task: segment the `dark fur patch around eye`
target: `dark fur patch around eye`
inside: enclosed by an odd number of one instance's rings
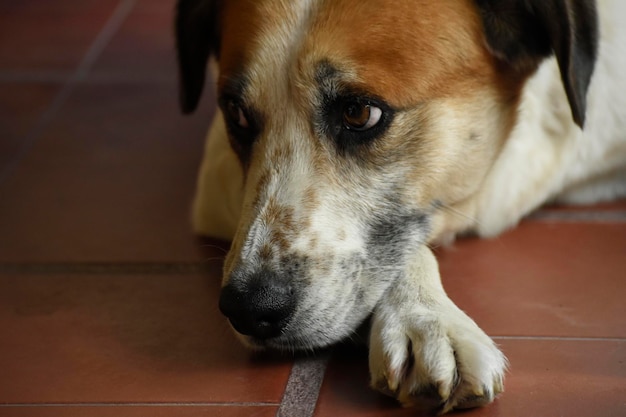
[[[381,98],[343,80],[341,71],[325,60],[318,64],[315,77],[319,90],[319,109],[315,118],[315,128],[320,135],[330,139],[341,156],[357,156],[377,139],[385,133],[393,120],[395,110]],[[344,122],[344,111],[350,103],[373,106],[381,109],[382,113],[379,121],[373,126],[365,130],[355,130],[347,128]]]
[[[355,155],[385,133],[392,121],[394,112],[384,101],[364,94],[362,95],[357,92],[345,92],[335,96],[329,95],[324,96],[322,100],[321,119],[319,125],[324,135],[332,140],[339,152],[342,156]],[[347,127],[344,122],[344,115],[345,109],[352,103],[371,106],[380,108],[382,112],[379,122],[370,128],[365,130],[354,130]]]
[[[218,103],[222,111],[227,129],[231,146],[237,155],[245,169],[249,163],[253,145],[263,128],[263,119],[260,111],[253,107],[246,104],[245,91],[248,81],[244,75],[230,77],[229,82],[225,84],[219,94]],[[243,127],[239,125],[230,117],[228,117],[228,106],[234,103],[242,109],[248,123],[248,127]]]

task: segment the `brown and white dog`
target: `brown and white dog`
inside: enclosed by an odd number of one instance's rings
[[[489,403],[502,391],[506,360],[489,337],[448,298],[441,285],[436,262],[427,245],[469,232],[490,237],[516,224],[526,214],[546,201],[592,202],[626,195],[626,1],[618,0],[461,0],[180,0],[177,12],[177,33],[183,110],[190,113],[196,107],[203,87],[207,62],[216,57],[218,69],[217,90],[220,108],[210,132],[192,215],[196,232],[234,240],[225,263],[220,308],[248,346],[292,350],[322,347],[350,337],[361,323],[371,316],[369,349],[372,386],[399,399],[405,405],[429,404],[441,412]]]

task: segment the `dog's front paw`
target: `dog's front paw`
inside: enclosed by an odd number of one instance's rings
[[[455,409],[476,407],[490,403],[503,389],[503,379],[506,368],[506,359],[493,342],[473,321],[453,305],[447,310],[439,311],[417,308],[410,312],[382,306],[374,313],[370,338],[370,375],[373,388],[396,398],[406,407],[415,407],[441,413]]]

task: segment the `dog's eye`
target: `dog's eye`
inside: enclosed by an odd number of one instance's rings
[[[323,97],[321,117],[316,127],[322,133],[333,140],[341,154],[365,152],[371,143],[386,132],[394,119],[395,109],[390,106],[381,98],[357,91],[348,91],[341,95]]]
[[[229,100],[226,104],[226,109],[227,117],[237,126],[243,129],[248,129],[250,126],[248,119],[245,112],[241,106],[237,102],[233,100]]]
[[[381,120],[382,110],[379,108],[370,104],[362,103],[357,101],[353,101],[346,104],[343,110],[343,122],[345,127],[350,130],[363,131],[372,128]]]

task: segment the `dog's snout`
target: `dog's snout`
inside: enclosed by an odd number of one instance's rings
[[[256,274],[248,279],[243,286],[238,282],[230,283],[223,288],[219,302],[219,307],[222,313],[229,318],[232,325],[239,333],[261,339],[266,339],[280,335],[292,315],[296,305],[296,298],[292,287],[288,281],[280,278],[277,274],[265,271]]]

